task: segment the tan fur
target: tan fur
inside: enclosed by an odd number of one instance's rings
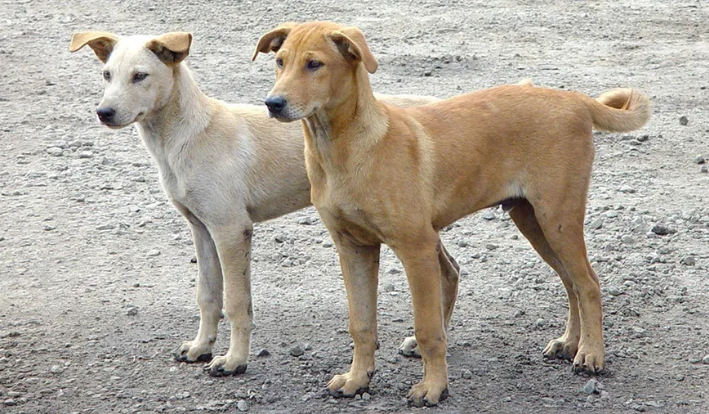
[[[304,165],[302,130],[299,125],[269,122],[263,106],[229,104],[206,96],[198,87],[185,63],[180,63],[189,53],[192,36],[188,33],[169,33],[157,37],[143,36],[119,37],[110,33],[84,32],[73,35],[70,51],[75,51],[88,44],[105,63],[104,71],[111,73],[100,106],[116,109],[116,120],[107,127],[120,128],[135,123],[145,146],[157,163],[161,183],[167,195],[191,226],[199,268],[197,299],[200,311],[200,327],[195,339],[181,344],[174,353],[177,360],[191,362],[211,359],[208,369],[211,375],[239,374],[245,372],[253,327],[252,300],[250,292],[250,255],[253,223],[272,219],[310,205],[310,188]],[[211,358],[223,305],[231,327],[230,345],[226,355]],[[437,98],[409,95],[383,96],[383,101],[402,106],[430,103]],[[448,255],[440,259],[451,271],[450,277],[458,277],[457,269],[449,265],[456,262]],[[135,84],[133,77],[138,70],[149,74],[145,80]]]
[[[592,127],[624,132],[643,126],[650,117],[648,97],[636,90],[615,90],[595,100],[578,93],[538,88],[528,82],[481,91],[418,107],[405,109],[390,106],[374,98],[367,73],[375,66],[361,63],[371,52],[362,50],[367,42],[353,41],[346,46],[359,48],[358,54],[342,47],[344,29],[352,39],[363,38],[357,29],[321,22],[291,26],[275,57],[284,63],[276,72],[276,82],[268,97],[286,98],[287,106],[273,116],[284,122],[303,118],[306,161],[312,200],[337,246],[348,295],[351,334],[355,345],[350,372],[334,376],[328,387],[334,395],[352,396],[368,387],[374,367],[378,249],[381,243],[388,244],[404,264],[412,295],[416,339],[423,359],[424,377],[408,394],[414,404],[436,405],[447,392],[446,325],[454,304],[458,281],[447,278],[438,259],[443,251],[438,231],[472,212],[504,202],[517,226],[547,263],[559,273],[568,293],[570,310],[565,335],[549,343],[544,355],[574,358],[574,368],[594,373],[604,368],[600,286],[587,257],[583,233],[585,206],[594,153]],[[312,59],[322,63],[317,70],[307,70]]]

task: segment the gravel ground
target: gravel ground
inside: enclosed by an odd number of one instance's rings
[[[578,90],[593,95],[618,86],[640,87],[652,97],[655,107],[652,122],[634,135],[596,134],[597,154],[587,218],[588,249],[603,286],[608,372],[594,379],[570,373],[569,362],[542,360],[543,345],[564,331],[566,298],[561,283],[521,237],[507,215],[492,209],[460,221],[441,236],[464,270],[449,340],[450,399],[434,411],[455,413],[588,412],[708,413],[709,409],[709,239],[708,174],[700,156],[709,157],[706,110],[709,61],[708,10],[700,1],[459,1],[421,0],[365,2],[288,1],[284,2],[93,1],[13,0],[0,3],[0,338],[0,413],[106,413],[232,411],[279,413],[348,412],[417,412],[403,402],[407,390],[421,378],[421,363],[397,355],[398,342],[413,331],[410,298],[401,266],[389,249],[383,252],[380,297],[380,348],[371,394],[355,400],[334,400],[323,393],[331,374],[346,369],[351,355],[345,294],[334,247],[312,208],[255,227],[252,269],[257,327],[247,374],[238,377],[210,378],[200,365],[173,362],[170,351],[197,331],[198,312],[194,297],[197,272],[188,228],[158,186],[156,169],[132,127],[115,132],[99,126],[92,115],[102,93],[100,65],[88,50],[70,56],[67,48],[73,30],[107,30],[122,34],[156,34],[173,30],[193,31],[195,38],[189,63],[204,91],[227,101],[258,103],[272,86],[272,56],[249,62],[257,38],[281,21],[327,19],[361,26],[381,66],[372,83],[379,92],[432,94],[442,97],[531,77],[537,85]],[[229,343],[224,322],[215,352],[224,353]]]

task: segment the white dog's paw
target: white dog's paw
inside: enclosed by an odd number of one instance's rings
[[[175,360],[182,362],[208,362],[212,360],[212,344],[208,342],[207,343],[194,341],[185,341],[173,353]]]
[[[406,337],[399,348],[399,354],[409,357],[421,358],[420,350],[419,349],[415,337]]]
[[[227,355],[225,356],[219,356],[214,358],[204,369],[209,375],[217,377],[244,374],[247,368],[247,360]]]

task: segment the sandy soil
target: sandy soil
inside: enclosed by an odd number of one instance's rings
[[[254,306],[258,324],[246,375],[211,379],[199,365],[174,362],[170,351],[197,331],[198,313],[194,295],[197,271],[187,227],[158,185],[156,169],[133,128],[113,132],[97,125],[93,113],[102,93],[100,65],[88,50],[70,56],[67,48],[72,31],[101,29],[123,34],[156,34],[173,30],[192,30],[196,38],[188,61],[204,91],[227,101],[259,103],[272,85],[271,57],[249,62],[257,37],[281,21],[327,19],[361,26],[381,64],[372,82],[378,92],[449,95],[532,77],[537,85],[583,91],[592,95],[616,86],[638,86],[652,96],[655,107],[652,123],[634,135],[596,134],[597,155],[588,211],[587,239],[592,263],[602,279],[608,369],[591,391],[588,377],[571,374],[568,362],[542,360],[541,348],[564,330],[566,298],[560,282],[501,211],[487,211],[462,220],[442,236],[465,271],[449,339],[450,398],[435,411],[456,413],[597,412],[709,413],[709,214],[708,199],[709,177],[695,159],[700,153],[709,158],[707,106],[709,51],[706,5],[697,1],[405,1],[171,2],[15,0],[0,3],[0,357],[0,413],[109,413],[226,411],[285,413],[340,412],[412,412],[403,399],[410,386],[421,378],[421,363],[397,355],[399,340],[412,332],[410,298],[401,266],[388,249],[383,253],[380,298],[380,347],[371,395],[359,400],[334,400],[323,392],[332,373],[346,369],[350,356],[345,293],[334,248],[322,224],[300,225],[301,217],[318,217],[311,208],[256,227],[253,252]],[[223,324],[215,352],[226,351],[228,326]],[[671,234],[657,235],[652,230],[657,224],[669,228]],[[304,348],[303,356],[291,356],[293,346]],[[271,356],[256,357],[265,348]]]

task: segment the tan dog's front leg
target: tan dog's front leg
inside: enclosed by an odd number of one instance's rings
[[[441,271],[438,259],[440,252],[440,243],[437,234],[431,230],[432,234],[420,238],[414,243],[392,247],[404,265],[411,291],[414,313],[415,336],[422,356],[424,366],[423,380],[412,387],[408,395],[410,402],[416,406],[432,406],[436,405],[447,396],[447,367],[446,356],[447,340],[446,336],[442,295]]]
[[[177,361],[192,362],[204,361],[209,362],[212,358],[212,350],[217,334],[218,325],[222,312],[222,299],[223,283],[221,267],[215,244],[206,227],[195,216],[189,216],[188,220],[191,226],[199,270],[197,293],[197,301],[200,311],[200,323],[198,332],[194,340],[184,342],[174,351],[174,356]]]
[[[366,246],[355,245],[345,237],[333,235],[338,251],[348,298],[349,312],[349,331],[354,342],[354,352],[349,373],[334,376],[328,384],[328,390],[334,397],[351,397],[367,391],[375,366],[374,356],[376,348],[377,334],[377,294],[380,245]]]
[[[241,374],[246,371],[250,345],[251,334],[254,327],[253,318],[252,301],[250,287],[250,263],[252,228],[251,222],[244,225],[226,228],[219,228],[212,231],[219,256],[224,278],[225,300],[225,311],[231,326],[230,346],[226,355],[215,357],[205,369],[213,376],[221,376],[237,374]]]
[[[457,298],[460,267],[454,258],[450,254],[441,242],[441,248],[438,256],[441,269],[441,278],[443,297],[443,302],[445,326],[447,332],[455,303]],[[399,348],[399,353],[405,356],[412,357],[421,357],[420,351],[417,345],[415,335],[404,339]]]

